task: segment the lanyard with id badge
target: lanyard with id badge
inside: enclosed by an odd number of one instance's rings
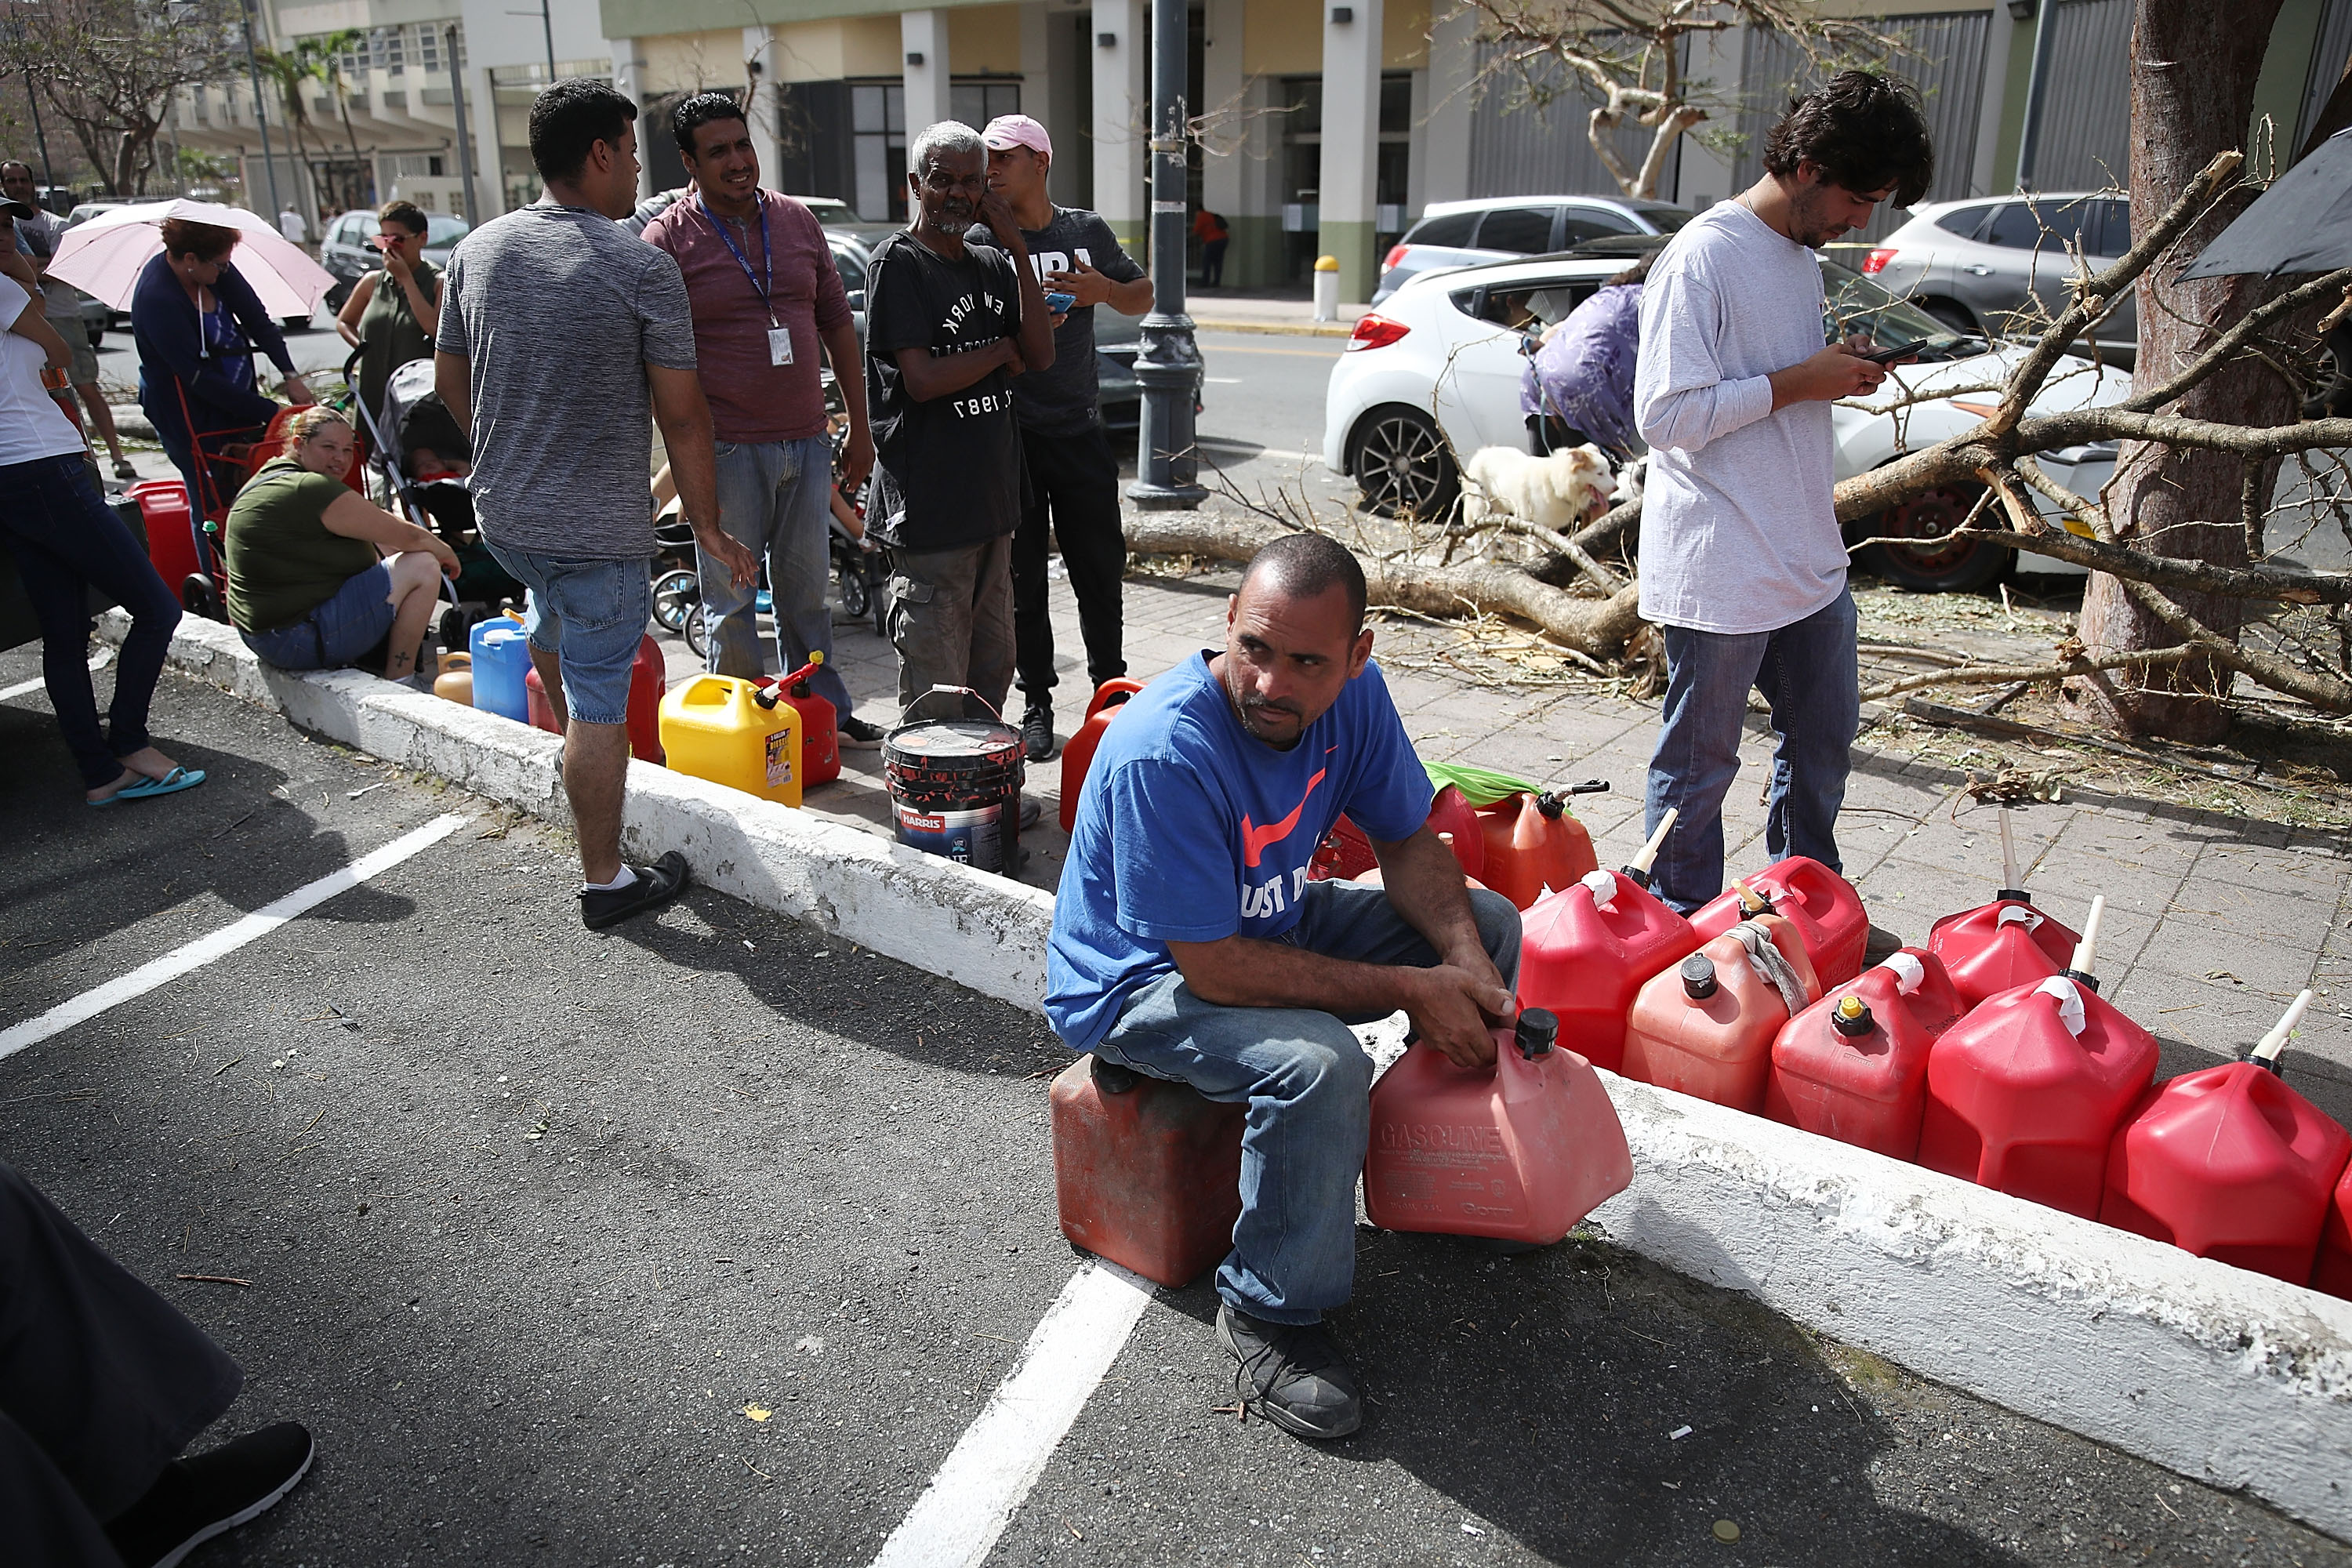
[[[778,323],[772,305],[772,247],[770,236],[768,210],[763,199],[758,202],[762,241],[762,277],[754,275],[748,258],[729,233],[726,225],[718,219],[698,195],[698,203],[710,226],[735,259],[758,295],[769,317],[768,340],[771,366],[788,366],[794,363],[789,327]]]

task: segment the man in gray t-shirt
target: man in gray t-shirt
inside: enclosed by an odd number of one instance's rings
[[[711,418],[699,384],[688,299],[676,260],[618,226],[636,199],[635,105],[606,82],[575,78],[553,83],[531,105],[530,152],[547,189],[541,201],[488,223],[463,240],[446,268],[436,342],[436,386],[453,415],[470,428],[475,464],[471,483],[482,537],[494,556],[530,590],[530,650],[565,740],[563,774],[583,865],[583,922],[597,930],[667,901],[686,885],[688,867],[675,850],[646,868],[622,863],[618,840],[630,744],[625,721],[635,656],[650,610],[649,567],[654,554],[648,417],[660,425],[685,513],[702,549],[747,589],[758,576],[752,555],[719,527]]]

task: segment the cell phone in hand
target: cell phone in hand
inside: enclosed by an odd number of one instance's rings
[[[1927,346],[1931,340],[1915,340],[1910,342],[1885,347],[1874,347],[1862,353],[1858,357],[1880,365],[1888,365],[1898,360],[1910,357]]]
[[[1076,297],[1071,293],[1056,290],[1047,290],[1044,297],[1051,312],[1057,315],[1066,314],[1076,304]]]

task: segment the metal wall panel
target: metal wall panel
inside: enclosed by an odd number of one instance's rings
[[[2046,70],[2038,154],[2028,182],[2034,189],[2054,192],[2127,187],[2129,179],[2130,55],[2133,17],[2133,0],[2059,0],[2050,68]]]
[[[1874,25],[1902,40],[1912,52],[1890,58],[1886,68],[1918,89],[1930,130],[1937,173],[1926,199],[1953,199],[1973,194],[1969,188],[1982,102],[1990,13],[1976,11],[1879,19]],[[1734,162],[1735,188],[1745,188],[1761,175],[1761,147],[1769,131],[1793,98],[1819,81],[1821,75],[1788,35],[1755,28],[1748,34],[1743,89],[1746,103],[1738,123],[1743,143]],[[1906,216],[1900,209],[1882,208],[1870,226],[1848,240],[1875,239],[1900,226]]]
[[[1472,112],[1469,196],[1481,197],[1541,195],[1617,195],[1620,186],[1592,149],[1588,134],[1589,116],[1596,102],[1573,88],[1541,109],[1511,101],[1511,77],[1486,79]],[[1653,141],[1648,129],[1621,127],[1612,136],[1617,154],[1629,169],[1637,171]],[[1679,139],[1663,167],[1657,188],[1670,200],[1678,172],[1681,146]],[[1482,71],[1500,52],[1495,44],[1481,43],[1476,57]]]
[[[2345,73],[2347,59],[2352,59],[2352,0],[2326,0],[2306,82],[2305,100],[2291,146],[2283,149],[2282,163],[2301,148],[2317,117]]]

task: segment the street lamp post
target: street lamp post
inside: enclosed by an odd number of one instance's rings
[[[452,98],[466,219],[469,226],[479,225],[476,181],[476,166],[472,150],[461,65],[457,52],[459,35],[457,24],[449,24],[445,31],[446,51]]]
[[[1185,310],[1185,273],[1188,25],[1185,0],[1152,0],[1151,180],[1150,269],[1154,287],[1154,306],[1139,325],[1140,346],[1134,370],[1143,391],[1138,459],[1139,475],[1126,494],[1139,507],[1150,510],[1194,507],[1208,494],[1198,483],[1193,411],[1203,371],[1192,321]]]
[[[244,41],[255,104],[255,119],[261,141],[272,210],[270,216],[273,225],[284,208],[279,194],[267,122],[263,91],[254,44],[256,19],[254,0],[244,0]]]

